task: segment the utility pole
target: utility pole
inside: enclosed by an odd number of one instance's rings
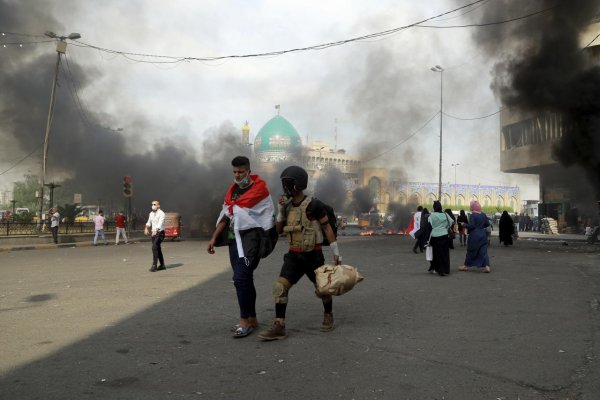
[[[438,199],[441,203],[442,179],[442,144],[443,122],[443,74],[444,68],[438,65],[434,67],[429,68],[434,72],[440,72],[440,139],[439,162],[439,173],[438,194]]]
[[[65,53],[67,45],[65,39],[78,39],[82,36],[77,33],[72,33],[67,36],[58,36],[54,33],[49,31],[44,34],[49,37],[58,39],[56,47],[57,55],[54,78],[51,92],[51,96],[45,134],[40,183],[40,190],[38,202],[38,211],[37,215],[38,219],[37,224],[38,230],[42,225],[42,215],[44,207],[44,191],[46,170],[46,166],[50,132],[52,124],[55,103],[56,91],[61,55]]]

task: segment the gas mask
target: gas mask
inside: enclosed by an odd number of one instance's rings
[[[295,180],[293,179],[289,179],[286,178],[282,179],[282,184],[283,190],[286,196],[293,197],[295,194],[297,190],[296,191]]]

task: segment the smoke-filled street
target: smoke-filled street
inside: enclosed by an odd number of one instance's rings
[[[163,247],[168,270],[150,273],[150,243],[0,253],[2,277],[0,285],[1,399],[155,399],[178,398],[201,399],[318,399],[597,399],[600,393],[600,369],[597,358],[600,335],[600,248],[580,242],[518,240],[514,247],[500,247],[495,240],[490,248],[492,274],[456,271],[466,252],[460,246],[451,252],[452,274],[445,277],[428,274],[423,254],[412,254],[410,238],[402,236],[340,238],[340,250],[346,263],[357,266],[366,279],[350,292],[334,299],[335,330],[326,334],[318,331],[323,309],[306,277],[291,289],[287,319],[288,339],[274,342],[261,342],[255,334],[234,340],[228,330],[239,318],[226,248],[218,248],[216,256],[205,253],[206,241],[166,242]],[[266,328],[275,314],[270,290],[281,264],[285,243],[279,243],[275,252],[256,269],[257,310],[261,328]]]

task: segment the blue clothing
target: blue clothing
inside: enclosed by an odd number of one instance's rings
[[[233,280],[237,295],[240,312],[240,318],[245,319],[245,318],[256,317],[255,303],[256,301],[256,292],[253,279],[253,272],[258,266],[260,259],[259,257],[244,257],[240,258],[238,253],[236,241],[234,241],[228,245],[230,260],[233,271]]]
[[[467,251],[465,259],[464,265],[468,267],[477,267],[481,268],[490,265],[488,253],[488,241],[485,229],[489,225],[489,221],[486,215],[482,213],[473,213],[470,218],[470,222],[465,226],[468,231]]]

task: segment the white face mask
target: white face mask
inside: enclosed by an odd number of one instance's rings
[[[239,180],[236,180],[234,177],[234,181],[238,186],[243,187],[247,186],[249,183],[249,177],[247,174],[247,176]]]
[[[154,210],[155,212],[158,208],[158,206],[154,205],[152,207],[153,212]]]

